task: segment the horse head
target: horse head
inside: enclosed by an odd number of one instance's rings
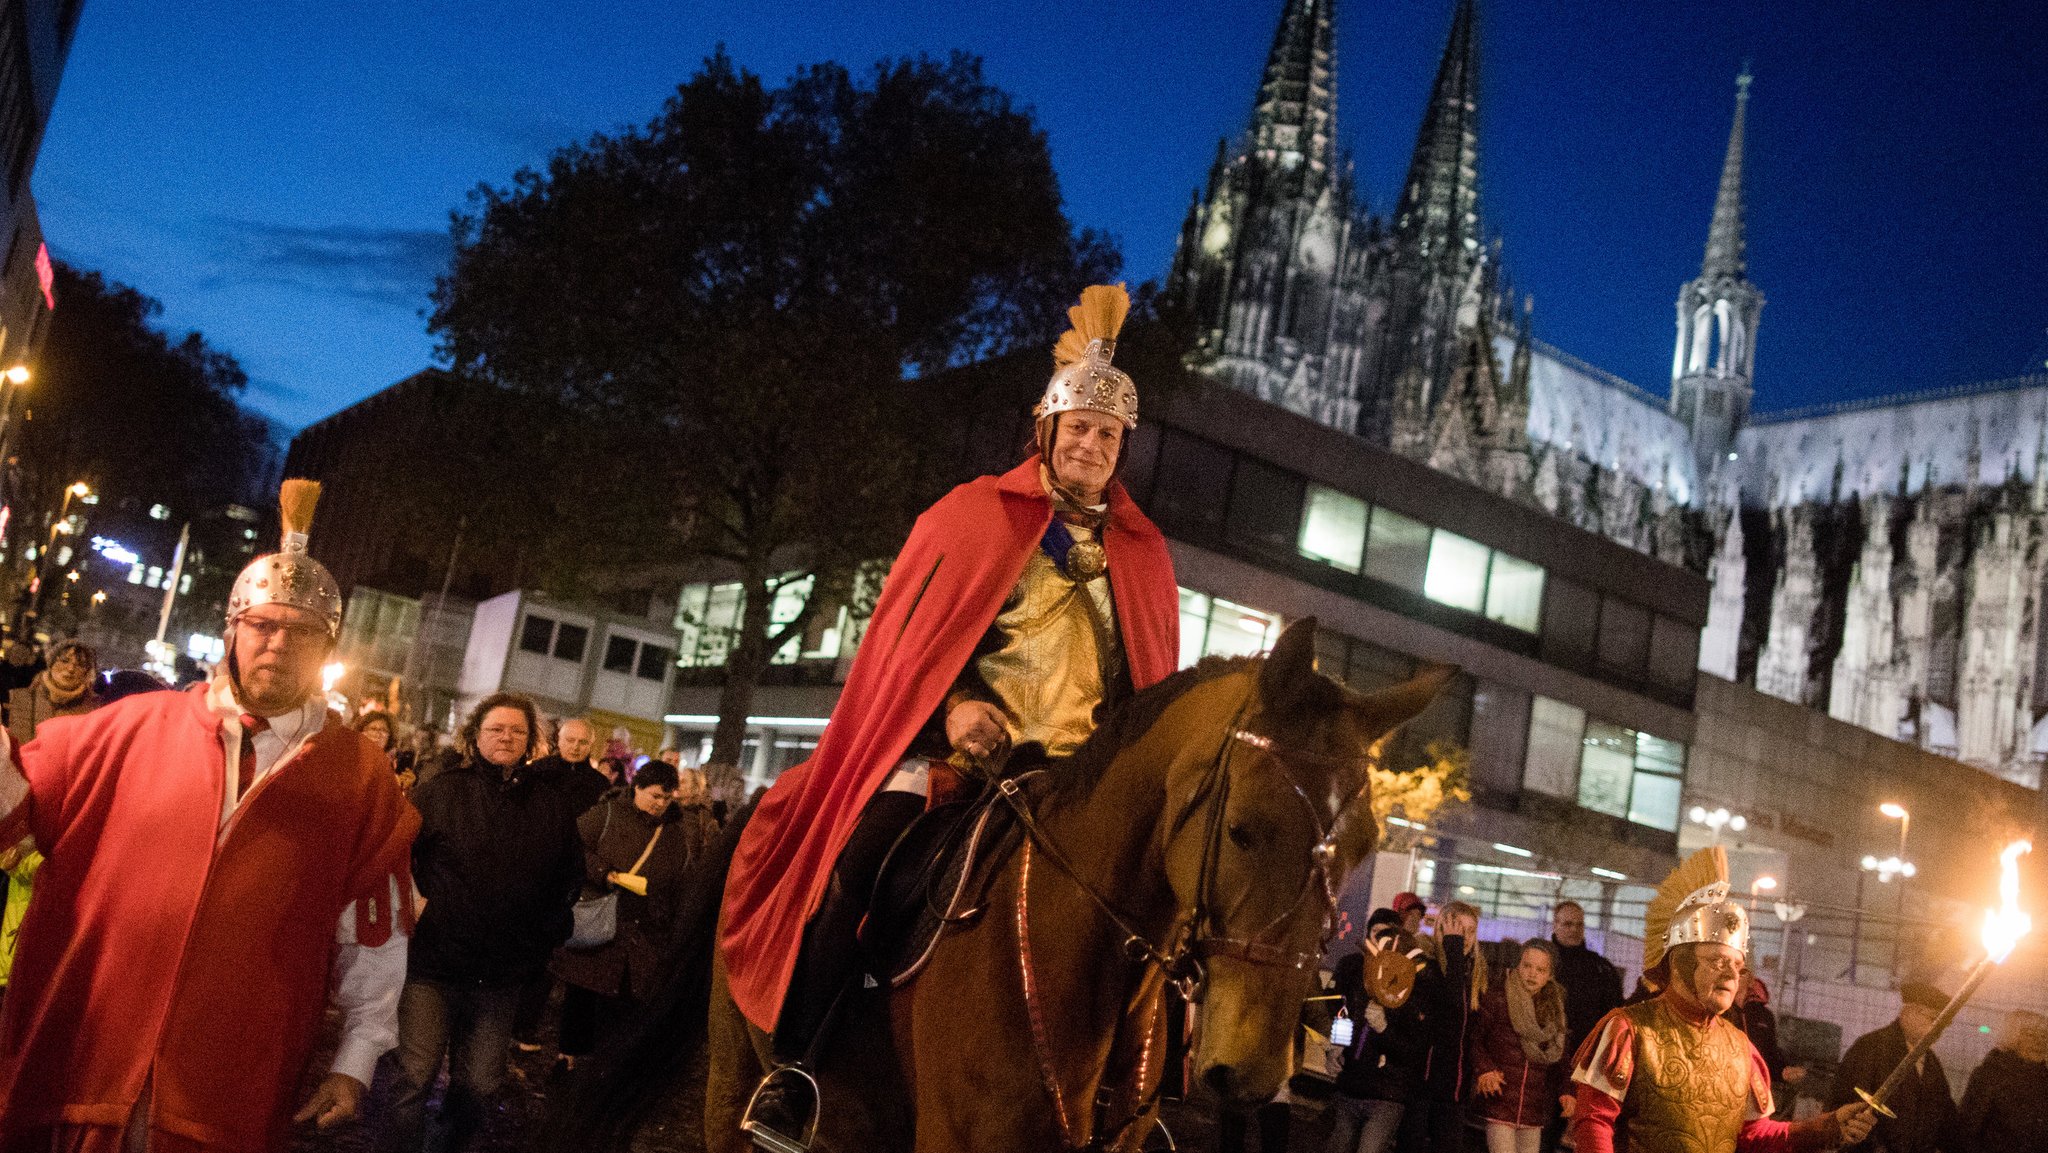
[[[1168,789],[1176,815],[1167,846],[1167,876],[1182,907],[1192,911],[1186,983],[1200,1000],[1200,1023],[1193,1056],[1193,1076],[1223,1099],[1249,1104],[1270,1098],[1291,1073],[1300,1006],[1309,994],[1333,923],[1336,901],[1349,872],[1373,851],[1380,835],[1371,807],[1369,771],[1383,738],[1427,706],[1455,670],[1434,666],[1401,684],[1373,693],[1359,693],[1315,671],[1314,619],[1296,621],[1247,677],[1250,687],[1209,763],[1183,762]]]

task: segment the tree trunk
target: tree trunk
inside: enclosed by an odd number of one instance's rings
[[[772,655],[768,637],[773,598],[767,587],[766,565],[760,565],[746,573],[741,624],[737,641],[728,651],[718,710],[719,718],[714,733],[711,763],[736,767],[736,776],[744,777],[749,766],[739,764],[746,735],[746,722],[759,680]]]

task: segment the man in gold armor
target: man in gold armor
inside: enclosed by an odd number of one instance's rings
[[[1858,1104],[1800,1122],[1773,1122],[1769,1071],[1747,1036],[1725,1016],[1743,985],[1749,930],[1746,912],[1730,898],[1725,850],[1717,846],[1695,854],[1660,886],[1646,916],[1645,983],[1660,990],[1653,998],[1610,1011],[1582,1045],[1575,1059],[1571,1128],[1579,1153],[1777,1153],[1832,1148],[1867,1136],[1874,1118],[1867,1106]]]
[[[806,1069],[823,1055],[836,1002],[859,982],[864,965],[856,938],[877,875],[896,838],[929,804],[973,778],[1076,752],[1109,708],[1173,671],[1178,659],[1178,594],[1164,540],[1116,481],[1125,436],[1137,423],[1137,387],[1111,360],[1128,299],[1120,285],[1088,288],[1055,355],[1056,370],[1036,409],[1036,451],[1010,472],[961,485],[923,514],[893,565],[817,754],[779,779],[745,829],[727,885],[721,946],[733,1000],[752,1023],[772,1033],[780,1066],[765,1082],[742,1126],[764,1149],[797,1150],[816,1107]]]

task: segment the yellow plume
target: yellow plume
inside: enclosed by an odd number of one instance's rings
[[[1643,968],[1653,969],[1665,954],[1667,935],[1681,903],[1690,895],[1711,884],[1728,882],[1730,876],[1725,847],[1714,845],[1696,852],[1661,883],[1646,909]]]
[[[283,481],[280,491],[280,508],[284,534],[309,534],[321,488],[320,482],[295,478]]]
[[[1068,310],[1071,328],[1060,337],[1054,351],[1055,366],[1063,366],[1080,361],[1089,342],[1098,339],[1115,340],[1130,309],[1130,298],[1123,283],[1113,285],[1093,285],[1084,289],[1079,303]]]

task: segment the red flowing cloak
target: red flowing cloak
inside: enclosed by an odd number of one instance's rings
[[[150,1085],[150,1147],[158,1153],[210,1150],[251,1153],[283,1147],[299,1084],[325,1007],[338,920],[350,902],[384,902],[393,876],[405,877],[419,816],[400,795],[387,757],[331,713],[297,753],[260,781],[222,834],[219,822],[226,782],[220,720],[207,708],[203,684],[185,693],[140,694],[78,718],[52,720],[18,756],[31,790],[25,821],[47,858],[22,931],[10,989],[0,1012],[0,1152],[52,1148],[117,1153],[132,1109]],[[23,809],[1,831],[20,835]]]
[[[934,714],[997,615],[1051,521],[1051,504],[1041,485],[1038,456],[999,477],[986,476],[956,488],[920,516],[890,570],[837,704],[812,758],[784,772],[767,793],[740,839],[725,891],[721,943],[731,994],[746,1018],[765,1031],[774,1028],[795,965],[802,929],[820,904],[831,871],[865,804],[897,766],[917,733]],[[1178,664],[1178,593],[1165,539],[1115,482],[1107,493],[1109,520],[1103,536],[1117,621],[1133,683],[1140,690],[1168,676]]]

